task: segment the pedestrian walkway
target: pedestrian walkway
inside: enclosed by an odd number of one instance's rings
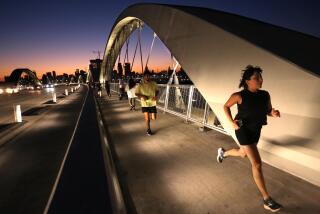
[[[216,163],[216,150],[221,146],[227,149],[236,146],[230,137],[215,131],[200,132],[196,125],[185,123],[181,118],[159,111],[157,121],[151,123],[152,130],[155,134],[151,136],[146,136],[145,123],[139,106],[138,111],[129,111],[129,105],[126,99],[119,101],[117,96],[113,95],[110,99],[104,96],[99,101],[107,131],[109,135],[109,143],[113,146],[115,154],[115,160],[119,173],[120,179],[127,201],[132,202],[130,212],[144,214],[161,213],[165,214],[172,213],[182,214],[186,213],[201,214],[227,213],[246,214],[270,213],[263,208],[261,197],[252,179],[250,163],[247,159],[235,158],[228,158],[221,164]],[[283,204],[284,208],[280,213],[320,213],[320,188],[264,163],[263,167],[268,190],[273,198]]]

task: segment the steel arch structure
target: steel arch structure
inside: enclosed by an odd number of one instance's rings
[[[18,84],[18,82],[22,74],[23,73],[27,74],[31,79],[33,85],[36,86],[41,85],[41,83],[39,79],[36,76],[30,69],[24,68],[19,68],[21,69],[17,69],[13,70],[8,79],[8,82],[16,84]]]
[[[320,64],[318,60],[318,50],[320,50],[320,39],[315,37],[236,15],[210,9],[179,6],[151,4],[138,4],[125,9],[115,22],[106,44],[100,76],[100,82],[108,81],[120,50],[126,39],[132,32],[145,23],[154,31],[179,62],[216,114],[227,132],[236,140],[234,132],[223,111],[223,105],[230,95],[237,90],[242,68],[249,64],[260,65],[264,71],[264,88],[270,92],[273,105],[281,111],[282,115],[280,119],[268,118],[269,125],[263,128],[261,139],[262,143],[259,143],[264,161],[307,180],[320,186],[320,136],[318,132],[320,125]]]

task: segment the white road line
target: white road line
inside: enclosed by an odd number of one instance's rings
[[[65,154],[61,165],[56,179],[52,190],[48,201],[46,205],[45,209],[43,213],[46,214],[48,213],[53,197],[56,191],[57,186],[61,176],[65,163],[67,157],[73,140],[81,117],[88,95],[90,89],[88,87],[88,90],[85,99],[81,108],[80,114],[79,114],[76,125],[75,127],[70,141],[66,152]]]

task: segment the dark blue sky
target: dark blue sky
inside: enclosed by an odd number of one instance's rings
[[[104,50],[106,40],[115,21],[119,14],[127,7],[135,3],[149,2],[196,6],[211,8],[228,12],[252,18],[309,34],[320,38],[320,3],[315,0],[213,0],[200,0],[152,1],[106,0],[0,0],[0,80],[11,71],[18,67],[27,67],[40,73],[55,70],[59,73],[66,72],[72,72],[77,68],[83,69],[88,66],[88,60],[97,56],[91,52],[94,50]]]

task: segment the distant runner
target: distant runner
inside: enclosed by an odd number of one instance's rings
[[[126,90],[129,102],[130,107],[130,111],[135,111],[135,102],[136,96],[135,92],[136,88],[136,84],[134,80],[131,77],[128,81],[128,84],[126,86]]]
[[[144,72],[144,73],[142,82],[137,86],[135,93],[141,100],[141,103],[142,111],[144,114],[146,125],[147,131],[147,135],[152,135],[152,132],[150,126],[150,115],[152,120],[156,120],[157,113],[156,104],[156,97],[158,93],[157,86],[156,82],[150,80],[150,75],[151,75],[149,71]]]

